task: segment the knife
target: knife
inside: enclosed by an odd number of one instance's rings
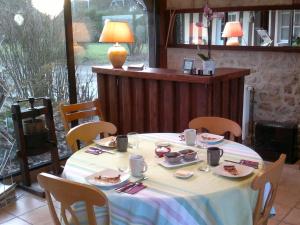
[[[115,152],[101,148],[92,146],[91,148],[90,146],[90,149],[97,150],[101,151],[99,152],[104,152],[112,154],[115,154]]]
[[[225,159],[224,161],[238,164],[241,164],[241,162],[239,162],[228,160]]]
[[[123,192],[129,188],[130,188],[136,184],[134,183],[129,182],[129,183],[126,184],[120,187],[115,189],[116,192]]]
[[[144,176],[146,177],[143,177],[139,179],[134,182],[130,183],[132,182],[130,182],[120,187],[115,189],[116,192],[124,192],[132,189],[132,188],[141,184],[141,181],[148,179],[148,177]]]

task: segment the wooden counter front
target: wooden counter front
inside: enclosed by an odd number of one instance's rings
[[[250,69],[218,68],[214,76],[205,76],[187,75],[179,71],[169,69],[149,68],[139,71],[135,70],[117,69],[113,69],[109,67],[93,67],[92,72],[97,73],[98,95],[102,105],[105,120],[114,123],[118,129],[118,133],[127,133],[131,131],[141,132],[181,132],[188,127],[188,122],[193,118],[200,116],[218,116],[228,118],[237,122],[241,125],[242,119],[244,80],[244,76],[250,74]]]

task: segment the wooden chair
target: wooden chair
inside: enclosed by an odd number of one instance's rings
[[[253,215],[253,225],[267,225],[269,216],[270,215],[270,211],[273,205],[277,190],[280,178],[283,168],[286,157],[286,155],[285,154],[281,154],[279,159],[270,166],[261,174],[256,176],[253,181],[252,183],[252,187],[254,190],[258,190],[258,198],[255,209]],[[270,184],[270,191],[266,199],[266,201],[264,204],[264,197],[265,185],[269,182]]]
[[[39,183],[42,188],[44,188],[47,201],[50,213],[53,221],[55,225],[59,225],[61,224],[54,207],[52,197],[57,201],[61,203],[61,215],[63,220],[66,225],[70,225],[66,215],[66,210],[71,214],[72,224],[79,225],[79,221],[75,213],[71,207],[74,203],[81,201],[85,202],[86,209],[89,225],[96,225],[96,219],[94,210],[93,206],[97,206],[101,207],[106,206],[108,207],[108,201],[104,193],[95,187],[67,180],[50,174],[44,173],[40,173],[37,177]]]
[[[235,137],[240,137],[242,133],[241,127],[235,122],[231,120],[225,118],[217,117],[199,117],[195,118],[189,122],[189,128],[194,129],[201,130],[205,129],[214,134],[221,135],[223,135],[227,132],[231,133],[230,134],[230,140],[234,140]]]
[[[75,152],[79,149],[78,146],[77,141],[81,141],[85,143],[87,145],[91,144],[96,137],[100,134],[103,134],[105,138],[106,137],[110,134],[114,134],[118,131],[115,125],[111,123],[102,121],[97,121],[99,122],[89,122],[81,124],[69,130],[69,131],[66,136],[66,139],[67,143],[73,152]]]
[[[67,105],[60,103],[59,108],[66,133],[67,132],[71,129],[70,128],[69,123],[73,121],[90,117],[94,116],[98,116],[100,120],[104,120],[99,99],[95,99],[95,100],[88,102]]]

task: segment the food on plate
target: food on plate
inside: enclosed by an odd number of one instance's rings
[[[225,171],[226,171],[231,174],[235,176],[238,175],[238,172],[235,166],[233,165],[224,165],[223,167]]]
[[[193,172],[187,170],[181,169],[180,169],[175,172],[175,176],[182,177],[188,177],[193,175]]]
[[[108,146],[111,147],[112,147],[116,146],[117,142],[116,144],[116,137],[112,137],[110,141],[108,142]]]
[[[167,153],[171,151],[172,150],[168,147],[157,147],[155,150],[156,155],[161,158],[162,157]]]
[[[183,155],[184,160],[190,161],[191,160],[195,160],[196,156],[197,156],[197,152],[193,150],[189,149],[185,149],[178,152]]]
[[[201,135],[202,139],[206,141],[212,141],[219,140],[215,137],[212,137],[208,135]]]
[[[169,153],[165,153],[164,156],[165,160],[169,163],[174,164],[179,163],[181,161],[182,155],[180,153],[176,152],[167,152]]]
[[[120,182],[120,176],[122,175],[118,174],[117,176],[104,176],[102,175],[95,177],[95,179],[101,181],[101,182],[110,183],[116,183]]]

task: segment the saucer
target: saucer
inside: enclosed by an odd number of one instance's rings
[[[194,173],[192,171],[180,169],[178,170],[174,173],[174,176],[178,178],[184,179],[191,178],[189,177],[193,176]]]

